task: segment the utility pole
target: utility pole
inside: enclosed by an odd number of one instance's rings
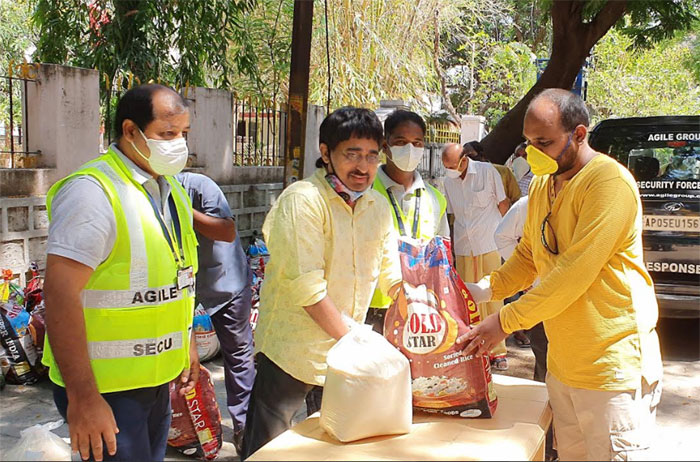
[[[287,120],[284,183],[285,187],[299,179],[303,174],[304,168],[303,163],[304,159],[305,137],[308,101],[308,93],[310,69],[310,54],[312,34],[313,12],[313,0],[295,0],[294,7],[291,53],[291,63]]]

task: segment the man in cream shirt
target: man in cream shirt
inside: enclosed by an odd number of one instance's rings
[[[498,268],[501,262],[494,236],[498,224],[510,205],[505,193],[500,175],[490,163],[473,160],[467,157],[465,149],[460,144],[447,144],[442,155],[442,162],[446,169],[444,184],[447,201],[447,212],[452,215],[453,225],[453,244],[457,272],[465,282],[477,282],[485,275]],[[494,346],[491,352],[492,366],[498,370],[507,370],[505,339]],[[482,319],[492,313],[497,313],[503,305],[502,300],[479,304]]]
[[[395,296],[401,280],[397,241],[389,204],[380,194],[371,189],[377,170],[383,134],[382,126],[374,113],[366,109],[345,107],[332,112],[321,124],[319,137],[321,157],[317,163],[318,169],[311,177],[294,183],[281,194],[265,220],[263,233],[271,255],[261,293],[259,320],[255,336],[257,372],[248,411],[241,460],[245,459],[269,441],[289,428],[295,413],[304,405],[307,394],[315,387],[325,385],[327,351],[349,331],[346,317],[363,324],[375,286],[391,297]]]

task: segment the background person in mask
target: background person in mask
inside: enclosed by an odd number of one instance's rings
[[[494,237],[496,229],[502,217],[508,209],[509,205],[500,176],[492,164],[469,159],[466,149],[458,144],[448,144],[443,151],[442,161],[447,173],[444,183],[448,204],[447,212],[452,215],[453,229],[452,238],[456,270],[465,282],[477,282],[483,277],[500,266],[501,260]],[[504,339],[491,349],[491,364],[496,369],[505,371],[508,367],[506,356],[507,352]],[[503,305],[502,301],[479,303],[482,320],[491,313],[497,312]]]
[[[376,284],[385,293],[395,297],[401,281],[401,275],[396,234],[393,228],[390,206],[379,193],[371,189],[379,161],[379,150],[383,140],[382,126],[375,114],[367,109],[344,107],[333,112],[322,121],[319,138],[321,157],[316,171],[311,177],[292,184],[280,195],[265,220],[263,233],[271,254],[261,292],[258,324],[255,336],[257,370],[246,422],[242,459],[246,458],[269,441],[289,428],[295,414],[305,403],[305,397],[316,386],[324,386],[326,371],[326,357],[329,349],[350,330],[344,317],[363,323]]]
[[[508,207],[512,206],[521,196],[521,192],[516,178],[512,170],[508,166],[490,162],[481,143],[477,140],[468,142],[463,145],[466,156],[473,160],[491,163],[498,172],[501,178],[506,196],[509,202]]]
[[[520,188],[522,197],[528,195],[529,186],[534,176],[528,163],[527,162],[527,154],[525,150],[527,146],[527,142],[523,142],[516,147],[513,154],[509,160],[510,162],[510,167],[518,183],[518,187]]]
[[[615,160],[592,149],[586,139],[589,116],[584,102],[570,91],[549,88],[531,101],[524,120],[523,135],[529,142],[527,159],[536,177],[531,184],[524,233],[513,254],[503,266],[478,283],[468,285],[476,301],[501,299],[530,286],[537,276],[541,282],[516,301],[507,305],[457,341],[466,343],[465,353],[486,350],[516,329],[528,329],[542,320],[549,340],[546,381],[553,413],[558,452],[561,460],[616,460],[644,457],[654,436],[655,412],[661,393],[662,366],[656,329],[658,310],[652,281],[644,265],[642,239],[642,209],[636,182],[630,173]]]
[[[394,226],[400,235],[416,239],[428,240],[437,235],[449,236],[449,228],[446,216],[446,199],[436,188],[425,182],[417,169],[423,157],[424,152],[426,125],[422,118],[414,112],[402,110],[396,110],[387,117],[384,124],[384,140],[383,148],[388,162],[378,168],[373,188],[383,196],[391,207]],[[391,299],[378,288],[374,293],[367,316],[366,323],[372,325],[375,331],[383,333],[384,318]]]
[[[180,375],[184,393],[192,389],[198,378],[199,366],[196,347],[190,336],[193,311],[194,275],[197,269],[197,252],[191,207],[185,191],[172,176],[184,168],[188,153],[183,135],[189,128],[189,114],[184,99],[172,89],[159,85],[143,85],[125,92],[117,106],[115,126],[118,141],[104,154],[52,186],[46,198],[50,221],[45,284],[47,343],[43,361],[50,369],[56,406],[69,425],[72,449],[79,450],[83,459],[108,460],[164,460],[170,420],[169,382]]]

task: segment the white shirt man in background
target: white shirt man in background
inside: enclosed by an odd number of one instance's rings
[[[491,163],[472,160],[467,157],[462,146],[458,144],[448,144],[443,151],[442,161],[447,173],[444,184],[447,201],[447,211],[451,216],[454,224],[452,236],[457,271],[465,282],[477,282],[483,277],[500,267],[501,262],[494,236],[497,226],[510,205],[505,193],[500,175]],[[492,366],[498,370],[507,370],[507,365],[505,340],[493,347],[491,354]],[[479,305],[482,319],[492,313],[498,312],[503,305],[502,301],[484,303]]]
[[[523,230],[527,214],[528,195],[526,195],[517,201],[508,211],[502,219],[496,230],[494,238],[501,256],[504,260],[508,260],[513,253],[519,241],[523,235]],[[546,361],[548,342],[542,323],[538,323],[526,332],[530,342],[530,345],[535,356],[535,366],[533,379],[537,381],[544,382],[547,370]],[[540,280],[536,280],[533,286],[538,284]]]

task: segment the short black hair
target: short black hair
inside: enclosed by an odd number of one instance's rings
[[[415,112],[398,109],[389,114],[384,123],[384,135],[385,139],[389,139],[394,130],[400,125],[407,122],[412,122],[419,126],[425,136],[427,128],[423,118]]]
[[[183,97],[172,88],[158,84],[144,84],[132,88],[122,95],[118,102],[114,124],[114,129],[117,139],[123,135],[122,128],[123,122],[127,119],[132,120],[143,132],[149,123],[153,121],[155,117],[152,103],[153,95],[159,91],[167,90],[172,92],[178,96],[183,108],[187,107],[187,102]]]
[[[353,137],[375,140],[380,147],[383,141],[383,129],[381,123],[375,113],[369,109],[347,106],[337,109],[326,117],[321,124],[319,136],[319,143],[327,144],[329,151],[335,150],[338,144]],[[321,157],[316,162],[316,166],[320,168],[325,165]]]
[[[560,122],[565,131],[572,131],[579,125],[589,126],[590,122],[589,112],[582,98],[570,91],[556,88],[551,88],[543,91],[536,96],[531,102],[528,109],[534,105],[538,101],[543,98],[549,100],[558,108],[560,116]]]
[[[482,144],[476,140],[468,142],[463,145],[463,150],[464,148],[463,154],[468,156],[467,151],[472,149],[476,154],[475,160],[481,160],[485,159],[485,151]]]

